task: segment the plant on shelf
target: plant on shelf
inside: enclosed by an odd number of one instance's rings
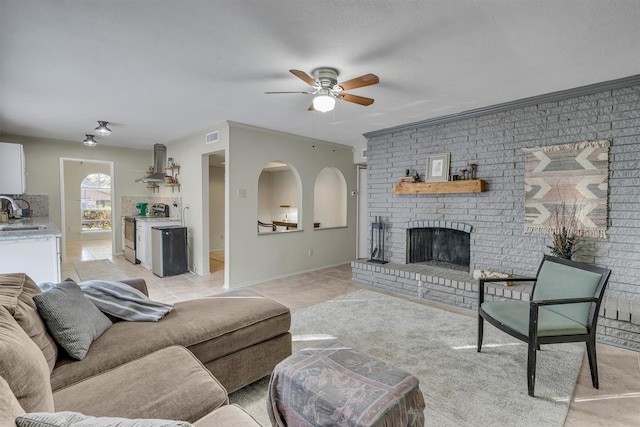
[[[576,210],[575,205],[568,207],[563,200],[555,209],[551,219],[553,224],[552,239],[552,244],[548,247],[554,256],[561,258],[570,259],[579,251],[579,239],[576,234],[577,224]]]

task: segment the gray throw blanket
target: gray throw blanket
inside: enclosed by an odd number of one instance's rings
[[[110,315],[124,320],[133,321],[158,321],[173,309],[173,305],[153,301],[143,293],[132,287],[124,283],[113,281],[105,281],[91,280],[78,283],[87,298],[89,298],[94,305],[103,312]]]

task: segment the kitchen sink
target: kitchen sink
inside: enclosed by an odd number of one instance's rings
[[[10,225],[6,225],[0,226],[0,232],[15,231],[26,231],[43,230],[47,228],[47,226],[45,225],[36,225],[16,224],[12,224]]]

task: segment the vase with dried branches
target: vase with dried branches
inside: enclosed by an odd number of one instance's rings
[[[579,251],[579,239],[576,233],[577,225],[576,209],[575,205],[568,207],[564,201],[556,206],[552,218],[553,229],[552,234],[552,244],[548,247],[554,256],[567,259],[572,259],[573,255]]]

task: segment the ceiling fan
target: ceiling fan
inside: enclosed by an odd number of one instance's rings
[[[315,95],[313,101],[308,110],[325,112],[333,110],[336,99],[354,103],[365,106],[371,105],[375,99],[344,93],[346,91],[379,83],[379,78],[373,74],[368,74],[340,83],[337,82],[338,70],[330,67],[315,68],[312,72],[312,76],[303,71],[292,69],[288,71],[315,89],[312,91],[288,92],[265,92],[265,94],[276,94],[297,93]]]

